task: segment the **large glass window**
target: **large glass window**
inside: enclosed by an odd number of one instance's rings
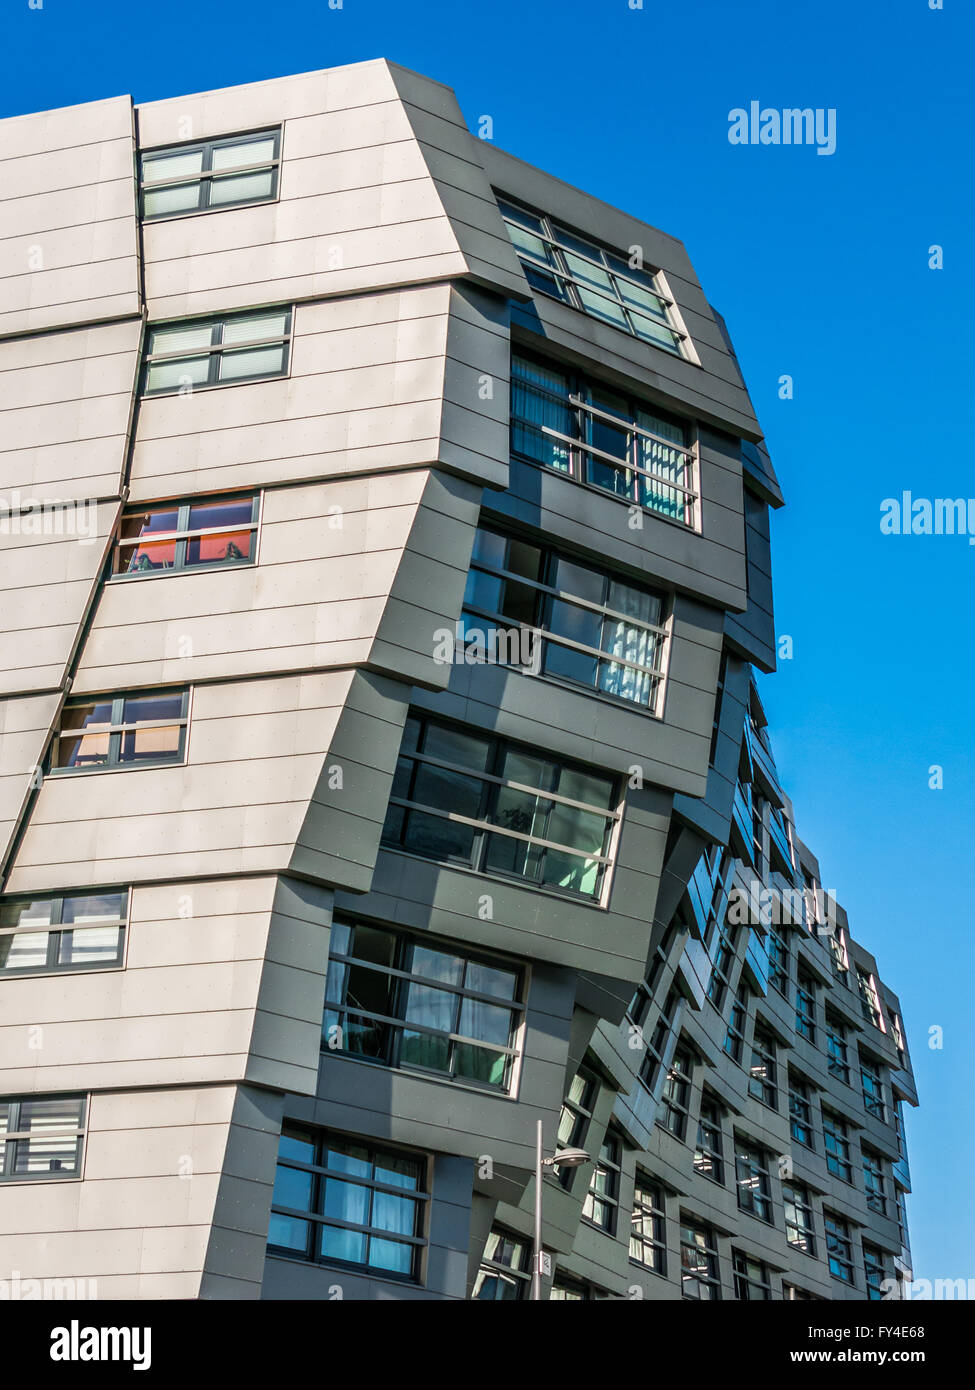
[[[748,995],[747,986],[741,984],[733,1004],[725,1037],[723,1050],[736,1063],[741,1063],[744,1049],[744,1037],[748,1003]]]
[[[636,1177],[629,1246],[629,1259],[661,1275],[666,1277],[666,1219],[662,1188],[638,1170]]]
[[[582,1067],[574,1076],[562,1104],[557,1131],[557,1145],[559,1149],[583,1147],[592,1117],[599,1089],[598,1079],[588,1068]],[[556,1168],[555,1172],[559,1182],[566,1188],[571,1186],[577,1168]]]
[[[835,1176],[850,1184],[853,1180],[847,1124],[836,1114],[824,1108],[822,1112],[823,1120],[824,1144],[828,1169]]]
[[[740,1251],[733,1251],[733,1266],[735,1293],[736,1298],[740,1300],[770,1300],[772,1296],[769,1271],[766,1264]]]
[[[259,498],[255,493],[229,498],[199,498],[127,509],[123,515],[114,551],[113,578],[166,574],[188,569],[213,568],[252,563],[255,559]]]
[[[794,1141],[810,1149],[815,1147],[809,1085],[790,1071],[789,1080],[789,1100],[791,1137]]]
[[[884,1030],[883,1015],[876,983],[874,976],[857,966],[856,971],[857,985],[863,1015],[875,1027],[882,1031]]]
[[[478,1300],[501,1301],[528,1300],[531,1281],[531,1248],[527,1240],[494,1227],[488,1236],[481,1265],[476,1276],[472,1298]]]
[[[721,1113],[716,1103],[707,1099],[702,1099],[694,1160],[695,1171],[712,1181],[723,1185],[724,1179]]]
[[[887,1216],[886,1177],[884,1160],[880,1155],[861,1145],[862,1165],[867,1208],[882,1216]]]
[[[815,1043],[815,987],[810,977],[800,971],[798,976],[795,997],[795,1024],[797,1033],[811,1043]]]
[[[824,1210],[824,1225],[829,1269],[832,1276],[844,1282],[852,1285],[854,1281],[852,1250],[849,1223],[843,1218],[830,1210]]]
[[[862,1247],[868,1301],[881,1301],[885,1298],[884,1281],[888,1278],[884,1253],[878,1248],[863,1242]]]
[[[675,1051],[662,1094],[663,1115],[665,1127],[677,1138],[683,1142],[686,1135],[693,1068],[693,1056],[687,1047],[678,1046]]]
[[[711,1228],[682,1218],[680,1230],[682,1293],[684,1297],[714,1301],[720,1299],[720,1283],[718,1253],[715,1235]]]
[[[184,689],[146,694],[111,695],[67,701],[53,745],[51,771],[58,774],[141,766],[153,766],[183,762],[188,718],[189,691]]]
[[[22,973],[54,973],[92,969],[107,969],[122,963],[129,896],[127,890],[77,895],[0,900],[0,976]]]
[[[521,972],[499,961],[458,951],[439,942],[416,938],[366,923],[353,923],[337,919],[332,924],[322,1040],[322,1047],[398,1067],[411,1068],[468,1083],[503,1090],[510,1089],[523,1010]]]
[[[786,1235],[788,1243],[795,1248],[811,1256],[816,1254],[815,1234],[813,1212],[808,1189],[798,1183],[783,1183],[782,1189]]]
[[[609,1130],[604,1140],[591,1178],[590,1185],[583,1204],[582,1217],[610,1234],[615,1234],[619,1201],[620,1174],[622,1159],[622,1144],[618,1135]]]
[[[344,1136],[323,1134],[285,1123],[280,1140],[268,1240],[269,1250],[308,1260],[368,1269],[384,1275],[415,1281],[418,1277],[420,1253],[425,1243],[425,1207],[428,1197],[425,1159]]]
[[[644,1056],[640,1065],[639,1078],[649,1091],[654,1091],[663,1066],[663,1062],[671,1035],[675,1028],[680,1004],[680,995],[672,988],[667,995],[651,1037],[646,1043]]]
[[[469,653],[510,664],[538,663],[540,673],[651,709],[652,714],[660,711],[668,628],[663,625],[664,597],[638,584],[624,582],[597,568],[482,525],[477,531],[465,595],[463,618],[465,647]]]
[[[432,859],[466,865],[484,873],[516,878],[569,895],[598,899],[611,861],[611,836],[621,813],[616,781],[603,775],[476,732],[422,717],[408,718],[383,833],[383,842]]]
[[[0,1143],[3,1147],[0,1165],[0,1181],[32,1181],[80,1177],[86,1106],[86,1097],[75,1095],[54,1097],[34,1094],[33,1096],[0,1099]]]
[[[768,1160],[766,1151],[735,1135],[735,1152],[738,1205],[740,1209],[746,1211],[768,1223],[772,1222],[772,1208]]]
[[[513,455],[609,493],[692,528],[697,524],[696,455],[689,443],[689,427],[658,413],[591,380],[517,354],[511,363],[511,447]]]
[[[206,142],[168,147],[145,152],[140,159],[143,219],[147,220],[270,201],[276,197],[280,154],[280,128],[243,135],[237,135]]]
[[[847,1083],[850,1079],[850,1073],[845,1026],[832,1014],[826,1013],[826,1042],[827,1064],[830,1075]]]
[[[677,327],[672,314],[673,302],[665,294],[654,272],[632,264],[623,255],[603,248],[543,216],[539,216],[505,200],[499,200],[500,211],[531,288],[677,355],[682,355],[681,345],[686,335]]]
[[[723,920],[715,924],[714,930],[716,935],[712,948],[712,968],[708,986],[708,997],[717,1009],[721,1009],[730,987],[730,975],[736,952],[737,927],[728,922],[726,914]]]
[[[749,1093],[764,1104],[773,1109],[777,1108],[776,1064],[775,1045],[771,1035],[756,1025],[754,1030],[749,1079]]]
[[[861,1085],[864,1106],[867,1112],[880,1121],[886,1121],[886,1108],[883,1075],[879,1064],[861,1053],[860,1060]]]
[[[781,994],[787,995],[789,980],[789,949],[785,938],[771,925],[766,928],[767,949],[769,964],[769,980]]]
[[[143,394],[186,393],[201,389],[287,375],[291,334],[292,312],[290,308],[276,308],[250,313],[154,325],[149,327],[146,360],[143,378]]]

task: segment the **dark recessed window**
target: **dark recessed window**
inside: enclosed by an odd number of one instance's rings
[[[486,1241],[484,1255],[476,1277],[472,1297],[476,1300],[499,1301],[516,1301],[528,1299],[531,1285],[531,1247],[526,1239],[511,1234],[499,1228],[492,1228]]]
[[[766,938],[769,963],[769,980],[781,994],[786,995],[788,990],[790,968],[789,963],[789,950],[786,940],[771,924],[766,930]]]
[[[850,1073],[845,1026],[831,1014],[827,1013],[825,1030],[826,1039],[827,1064],[830,1075],[847,1083],[850,1079]]]
[[[735,1157],[738,1205],[740,1209],[749,1213],[768,1223],[772,1222],[772,1209],[768,1157],[765,1151],[735,1135]]]
[[[599,773],[484,734],[412,715],[407,721],[382,837],[383,843],[438,861],[468,866],[482,873],[514,878],[577,897],[599,899],[610,864],[613,832],[621,814],[617,781]]]
[[[184,689],[149,694],[113,695],[68,701],[64,706],[59,729],[54,741],[51,772],[57,774],[171,764],[183,762],[188,718],[189,692]]]
[[[770,1300],[772,1296],[769,1270],[765,1263],[751,1257],[740,1251],[733,1251],[733,1265],[735,1297],[740,1300]]]
[[[711,1228],[683,1218],[680,1229],[681,1275],[683,1297],[714,1301],[721,1297],[718,1254],[715,1234]]]
[[[287,375],[293,311],[289,307],[149,326],[142,394],[190,394],[197,390],[225,386]]]
[[[674,322],[673,301],[667,297],[656,273],[630,263],[624,255],[605,249],[552,221],[504,200],[499,200],[500,211],[531,288],[679,356],[683,355],[681,345],[686,336]]]
[[[741,1063],[744,1049],[744,1036],[748,1003],[748,986],[742,985],[739,989],[732,1007],[723,1047],[724,1052],[736,1063]]]
[[[601,1147],[582,1208],[582,1217],[609,1234],[615,1234],[619,1201],[620,1174],[622,1159],[622,1145],[618,1135],[608,1132]]]
[[[645,1041],[645,1050],[639,1072],[639,1078],[645,1087],[652,1093],[660,1076],[669,1040],[676,1026],[678,1014],[681,1004],[681,998],[676,990],[671,989],[667,995],[650,1039]]]
[[[711,945],[712,955],[712,968],[707,991],[708,997],[714,1006],[720,1010],[729,991],[731,969],[735,959],[737,946],[737,927],[729,923],[726,916],[715,925],[715,938]]]
[[[58,896],[0,901],[0,976],[21,972],[48,973],[110,968],[122,964],[129,897],[127,890],[71,896]]]
[[[852,1285],[854,1281],[852,1246],[849,1223],[838,1214],[824,1209],[824,1222],[829,1270],[833,1277],[844,1282]]]
[[[692,528],[697,525],[697,460],[688,425],[650,411],[647,407],[592,380],[519,355],[512,356],[510,418],[512,454],[519,459],[553,471]]]
[[[787,1240],[790,1245],[808,1255],[815,1256],[816,1252],[814,1217],[808,1190],[802,1184],[792,1182],[783,1184],[782,1191],[784,1207],[784,1215]]]
[[[883,1015],[875,978],[872,974],[857,966],[856,971],[857,985],[863,1016],[877,1029],[884,1031]]]
[[[693,1057],[690,1051],[685,1047],[678,1046],[675,1051],[662,1093],[663,1121],[666,1128],[678,1139],[683,1141],[686,1136],[690,1095],[693,1071]]]
[[[867,1207],[873,1212],[882,1216],[887,1216],[886,1178],[884,1161],[880,1155],[863,1146],[861,1148],[863,1176]]]
[[[888,1278],[884,1254],[880,1249],[864,1242],[862,1245],[868,1301],[878,1301],[885,1299],[884,1281]]]
[[[527,667],[539,673],[659,712],[664,680],[664,662],[669,630],[664,624],[664,597],[642,585],[622,581],[593,566],[482,525],[477,531],[464,600],[462,641],[469,658]]]
[[[362,1268],[388,1276],[417,1281],[420,1253],[425,1243],[425,1207],[428,1200],[425,1159],[342,1136],[320,1133],[285,1123],[280,1140],[268,1240],[269,1251],[312,1261]]]
[[[237,497],[187,500],[129,508],[124,513],[114,550],[113,579],[169,574],[190,569],[219,568],[255,563],[259,494],[247,494]]]
[[[795,1024],[797,1033],[811,1043],[815,1043],[815,987],[809,977],[800,971],[797,981],[795,997]]]
[[[712,1181],[722,1185],[724,1180],[721,1113],[716,1103],[702,1099],[694,1161],[695,1171]]]
[[[148,151],[139,158],[143,219],[148,220],[271,201],[276,197],[280,159],[280,128]]]
[[[638,1170],[636,1177],[629,1243],[629,1259],[664,1277],[667,1271],[666,1250],[666,1219],[662,1188]]]
[[[599,1082],[595,1074],[585,1067],[581,1067],[574,1076],[562,1104],[557,1131],[557,1148],[582,1148],[589,1129],[599,1090]],[[565,1188],[571,1187],[577,1169],[555,1167],[558,1182]]]
[[[331,930],[322,1047],[396,1067],[409,1068],[493,1089],[509,1090],[523,1012],[521,972],[497,961],[368,924],[334,920]]]
[[[756,1026],[754,1031],[749,1079],[749,1093],[771,1109],[777,1108],[776,1065],[775,1044],[770,1034]]]
[[[59,1097],[37,1096],[0,1099],[0,1142],[3,1146],[0,1181],[33,1181],[71,1178],[80,1176],[86,1105],[85,1096],[72,1095]]]
[[[879,1064],[860,1053],[860,1066],[863,1103],[867,1112],[880,1121],[886,1121],[886,1108],[883,1075]]]
[[[791,1135],[794,1141],[810,1149],[815,1148],[809,1085],[790,1072],[789,1081],[789,1102]]]
[[[829,1171],[835,1176],[850,1184],[853,1180],[847,1125],[838,1115],[824,1108],[822,1112],[823,1120],[824,1147]]]

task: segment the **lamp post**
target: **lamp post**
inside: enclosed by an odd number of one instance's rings
[[[557,1149],[551,1157],[543,1157],[543,1127],[540,1119],[537,1123],[536,1140],[535,1198],[531,1299],[538,1302],[541,1297],[541,1279],[543,1255],[542,1244],[542,1182],[545,1169],[557,1166],[564,1168],[575,1168],[589,1161],[591,1156],[584,1150],[577,1148]]]

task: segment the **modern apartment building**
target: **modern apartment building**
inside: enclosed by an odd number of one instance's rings
[[[681,242],[472,137],[450,90],[383,60],[138,106],[124,97],[2,121],[0,592],[2,598],[0,992],[0,1266],[31,1279],[84,1280],[95,1298],[516,1299],[528,1294],[537,1121],[547,1146],[583,1146],[593,1161],[544,1178],[544,1298],[867,1299],[909,1272],[903,1106],[917,1102],[898,1001],[848,927],[780,786],[753,672],[775,668],[768,514],[783,501],[723,319],[709,304]]]

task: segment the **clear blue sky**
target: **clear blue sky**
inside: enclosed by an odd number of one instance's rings
[[[964,538],[881,536],[879,502],[908,488],[916,496],[975,497],[971,370],[966,343],[973,314],[972,75],[975,23],[967,0],[947,0],[939,13],[924,0],[645,0],[642,12],[619,0],[494,0],[489,5],[350,0],[332,11],[325,0],[219,0],[162,10],[121,0],[45,0],[40,11],[10,0],[4,7],[0,115],[19,114],[128,92],[142,101],[383,56],[452,85],[470,126],[489,113],[497,144],[684,239],[708,296],[726,316],[788,501],[772,532],[777,628],[794,639],[795,657],[762,683],[781,772],[795,802],[800,832],[820,857],[824,875],[903,1002],[923,1107],[908,1118],[915,1194],[910,1209],[917,1276],[975,1278],[971,1168],[975,1139],[973,1003],[975,960],[965,874],[975,869],[975,626],[972,603],[975,551]],[[837,151],[828,158],[810,148],[734,147],[728,143],[728,112],[755,99],[768,107],[837,108]],[[778,378],[794,376],[795,400],[778,399]],[[931,244],[944,246],[944,270],[927,268]],[[944,789],[928,789],[928,767],[944,768]],[[928,1048],[928,1029],[943,1028],[943,1050]]]

